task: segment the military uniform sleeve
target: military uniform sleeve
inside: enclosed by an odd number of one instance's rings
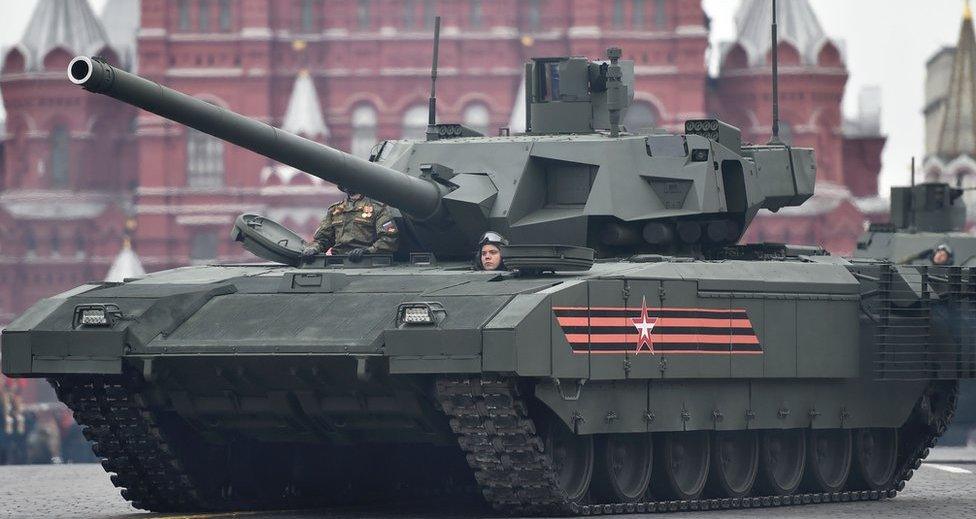
[[[329,208],[325,215],[321,221],[313,236],[313,240],[309,245],[315,247],[320,252],[324,252],[334,245],[335,241],[335,227],[333,215],[334,206]]]
[[[374,222],[376,239],[372,245],[366,249],[368,253],[379,253],[396,252],[398,248],[399,232],[390,210],[387,206],[383,205],[377,214]]]

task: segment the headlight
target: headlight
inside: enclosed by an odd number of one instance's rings
[[[88,304],[75,306],[73,324],[76,329],[80,326],[91,327],[109,327],[121,314],[118,306],[111,304]]]
[[[402,320],[405,323],[433,323],[433,318],[429,308],[425,306],[423,307],[407,307],[403,309]]]
[[[397,311],[397,325],[416,325],[435,324],[439,322],[446,316],[446,312],[441,304],[436,302],[409,302],[400,304]]]
[[[105,326],[109,324],[107,315],[104,309],[86,309],[81,311],[80,322],[82,325],[101,326]]]

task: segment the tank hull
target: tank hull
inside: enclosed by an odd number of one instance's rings
[[[39,303],[2,334],[3,370],[10,376],[47,377],[84,427],[112,480],[136,506],[158,511],[304,506],[425,494],[463,494],[475,487],[495,509],[515,513],[558,514],[583,510],[616,497],[594,490],[581,499],[567,494],[551,458],[554,429],[596,445],[636,435],[660,443],[698,431],[717,442],[731,433],[760,435],[765,431],[795,431],[800,437],[874,430],[900,431],[898,466],[879,486],[848,485],[804,494],[829,501],[834,493],[868,499],[893,495],[952,417],[957,379],[969,377],[976,367],[956,361],[972,344],[970,336],[926,344],[921,376],[903,377],[880,354],[913,355],[910,343],[889,342],[889,321],[922,303],[955,294],[955,315],[971,311],[973,293],[963,290],[976,276],[963,268],[941,273],[945,282],[922,283],[888,265],[811,258],[776,261],[683,261],[600,263],[587,273],[530,277],[459,269],[456,265],[345,269],[294,268],[264,265],[196,267],[163,272],[122,284],[89,285]],[[705,489],[675,501],[645,492],[621,505],[665,506],[671,501],[721,507]],[[429,324],[402,323],[399,307],[419,303],[440,309]],[[107,326],[79,325],[79,308],[110,308]],[[499,479],[524,472],[549,483],[502,485]],[[402,461],[397,470],[376,472],[375,453]],[[337,486],[324,484],[351,470],[360,475]],[[241,480],[241,474],[264,474],[257,480]],[[651,489],[665,478],[655,471]]]

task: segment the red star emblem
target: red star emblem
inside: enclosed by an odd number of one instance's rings
[[[646,303],[646,298],[642,298],[641,314],[639,318],[631,318],[632,324],[636,327],[639,332],[635,353],[639,353],[645,346],[649,352],[654,353],[653,346],[650,334],[656,323],[657,318],[648,318]]]

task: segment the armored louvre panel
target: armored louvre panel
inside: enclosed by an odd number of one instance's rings
[[[976,378],[976,267],[944,267],[879,265],[876,297],[870,293],[865,297],[866,307],[876,310],[876,315],[872,315],[875,325],[876,348],[873,362],[875,378],[881,380],[901,380],[958,379]],[[876,303],[869,302],[872,295],[878,299]]]

